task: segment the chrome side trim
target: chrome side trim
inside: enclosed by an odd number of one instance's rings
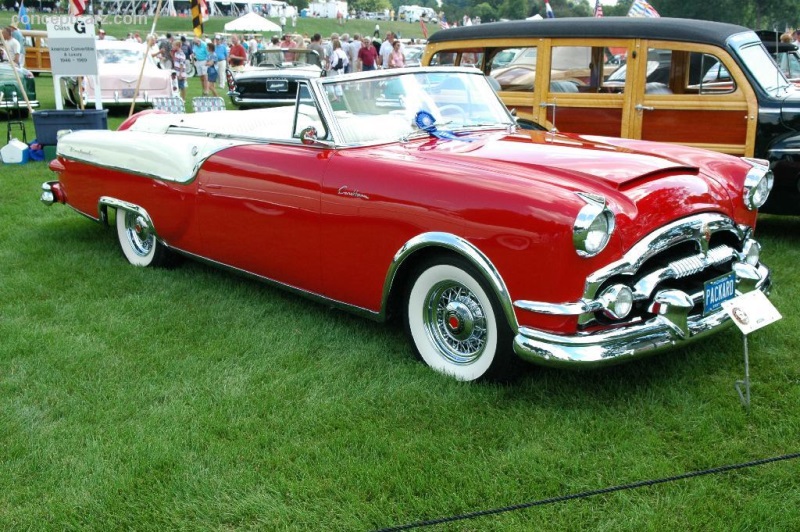
[[[389,296],[398,270],[403,263],[416,252],[427,247],[437,247],[456,252],[466,259],[482,273],[490,284],[501,305],[503,311],[511,328],[515,332],[520,328],[515,315],[511,298],[505,283],[498,271],[487,257],[476,247],[468,241],[453,234],[441,232],[430,232],[418,235],[407,242],[396,252],[386,276],[384,285],[381,308],[381,314],[384,315],[387,310]]]
[[[578,333],[571,335],[559,335],[528,327],[520,327],[513,344],[514,350],[521,358],[534,363],[547,366],[585,369],[618,363],[646,356],[700,339],[730,326],[732,322],[724,310],[720,309],[705,316],[688,316],[685,322],[673,316],[659,315],[647,321],[596,333]],[[752,287],[768,294],[771,285],[770,271],[763,265],[752,269],[755,278],[751,287],[740,283],[738,293]]]

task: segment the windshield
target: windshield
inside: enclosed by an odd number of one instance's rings
[[[286,49],[273,48],[257,51],[252,57],[250,61],[252,66],[261,67],[278,67],[311,65],[320,66],[321,62],[318,53],[312,50],[302,49]]]
[[[746,46],[741,47],[738,52],[742,60],[757,82],[764,90],[775,93],[784,90],[793,90],[793,87],[775,63],[772,57],[759,42]]]
[[[142,64],[143,49],[115,48],[111,48],[109,49],[97,49],[97,56],[101,63],[108,64]]]
[[[345,144],[354,144],[397,140],[416,133],[437,135],[443,132],[464,133],[466,129],[487,128],[508,128],[514,121],[483,75],[437,69],[435,72],[419,72],[393,71],[385,76],[350,79],[327,78],[321,83],[333,111],[334,118]]]

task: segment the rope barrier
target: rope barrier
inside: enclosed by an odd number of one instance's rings
[[[659,479],[647,480],[573,494],[565,495],[497,508],[477,511],[463,514],[421,521],[379,529],[375,532],[391,532],[423,527],[509,512],[539,506],[572,500],[586,498],[598,495],[666,483],[691,478],[721,473],[783,461],[800,458],[800,453],[794,453],[775,457],[756,460],[744,463],[722,466],[704,470],[685,473]]]

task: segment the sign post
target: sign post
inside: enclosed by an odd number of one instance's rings
[[[96,51],[95,30],[95,21],[93,17],[64,17],[55,17],[47,23],[48,41],[53,77],[56,106],[58,110],[63,110],[63,98],[61,91],[60,79],[64,77],[95,76],[95,109],[102,109],[102,103]],[[82,87],[78,86],[79,94]]]
[[[750,404],[750,377],[749,366],[748,335],[754,331],[777,321],[782,317],[763,292],[755,290],[720,303],[723,308],[743,334],[744,346],[745,380],[737,380],[734,385],[743,405],[749,410]]]

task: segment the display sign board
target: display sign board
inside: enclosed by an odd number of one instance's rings
[[[82,76],[97,75],[98,71],[97,63],[95,33],[95,20],[91,17],[63,17],[56,17],[47,23],[48,41],[53,76]]]
[[[726,301],[721,304],[723,308],[729,315],[740,330],[746,335],[765,326],[780,320],[782,316],[772,304],[763,292],[755,290]]]

